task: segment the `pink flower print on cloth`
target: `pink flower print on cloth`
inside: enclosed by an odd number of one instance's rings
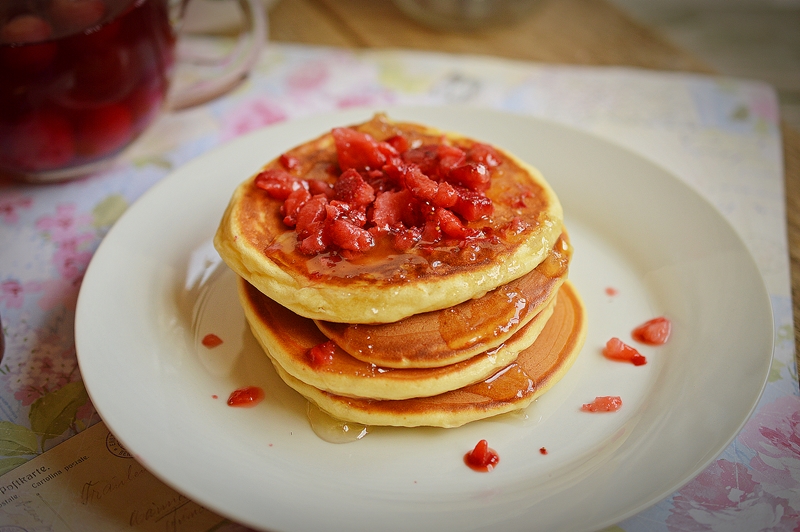
[[[81,280],[92,257],[93,253],[89,250],[82,250],[81,246],[94,240],[94,234],[79,235],[74,238],[62,241],[53,255],[53,262],[62,278],[69,281],[76,281]]]
[[[673,532],[700,531],[752,531],[795,532],[800,514],[791,507],[786,499],[775,496],[763,490],[744,465],[721,459],[712,464],[692,481],[681,489],[673,499],[673,507],[666,521],[667,529]]]
[[[320,61],[312,61],[301,65],[289,74],[287,78],[287,87],[291,92],[302,91],[313,91],[323,86],[330,77],[327,63]]]
[[[6,376],[9,386],[14,392],[14,397],[21,402],[21,406],[28,406],[47,393],[57,390],[79,377],[75,352],[72,346],[64,347],[59,338],[38,338],[25,358],[15,363],[10,364]]]
[[[288,117],[281,107],[274,103],[267,100],[260,99],[247,102],[237,107],[227,114],[222,125],[221,139],[226,141],[268,125],[285,120]]]
[[[0,197],[0,221],[9,224],[16,223],[19,219],[19,210],[30,208],[32,204],[32,198],[15,193],[2,192],[4,193]]]
[[[22,374],[16,384],[20,387],[14,394],[14,398],[20,401],[21,406],[29,406],[37,400],[51,391],[56,390],[62,387],[68,382],[63,373],[58,373],[58,369],[51,369],[50,365],[54,362],[48,359],[46,359],[41,362],[41,367],[36,367],[30,368],[29,372]]]
[[[52,241],[59,244],[63,242],[72,241],[86,237],[87,233],[79,233],[80,228],[87,225],[91,225],[93,219],[91,215],[87,214],[75,214],[76,206],[73,204],[63,204],[57,206],[55,215],[51,216],[44,216],[38,219],[36,223],[36,228],[47,233]],[[95,233],[88,233],[92,238]]]
[[[75,205],[59,205],[55,215],[42,217],[37,220],[36,227],[47,234],[53,243],[57,244],[52,260],[62,278],[73,281],[81,278],[92,255],[92,251],[88,247],[96,238],[95,230],[90,226],[94,218],[88,214],[75,214]],[[90,230],[84,230],[88,225]]]
[[[800,397],[792,395],[779,398],[773,402],[765,405],[756,413],[739,436],[742,443],[757,452],[750,462],[753,478],[760,483],[765,491],[787,499],[795,510],[800,512],[800,493],[795,487],[800,485]]]
[[[3,303],[5,307],[9,309],[13,308],[18,309],[22,308],[24,303],[25,295],[39,292],[42,288],[42,283],[34,281],[22,283],[14,278],[0,283],[0,303]]]

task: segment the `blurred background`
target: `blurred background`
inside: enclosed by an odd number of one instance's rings
[[[774,86],[779,95],[783,120],[800,130],[800,0],[609,0],[614,4],[626,10],[633,18],[656,29],[676,45],[691,52],[719,72],[727,75],[762,80]]]
[[[584,0],[586,4],[608,2],[620,8],[631,18],[654,30],[672,44],[687,51],[720,74],[765,81],[777,89],[780,101],[783,120],[800,130],[800,0]],[[335,12],[335,0],[263,0],[268,10],[277,20],[286,4],[297,3],[313,18],[314,11]],[[277,28],[273,25],[272,30],[277,40],[304,42],[303,29]],[[443,49],[469,53],[476,51],[465,47],[463,42],[449,42],[449,36],[439,33]],[[398,10],[387,10],[378,6],[382,4],[391,4],[393,0],[368,0],[361,8],[397,14]],[[405,43],[412,48],[425,49],[435,36],[418,32],[416,42]],[[332,38],[328,45],[359,45],[346,39]],[[314,42],[326,41],[325,28],[317,28]],[[346,4],[358,4],[357,0],[347,0]],[[549,8],[554,8],[554,2],[547,2]]]

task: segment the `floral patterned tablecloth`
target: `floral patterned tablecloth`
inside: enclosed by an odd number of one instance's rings
[[[110,227],[139,196],[177,167],[212,148],[251,130],[286,120],[352,106],[464,104],[494,108],[558,121],[620,143],[667,168],[714,204],[732,224],[752,252],[765,279],[774,310],[775,351],[769,382],[755,414],[732,444],[707,469],[673,495],[615,527],[625,531],[743,530],[800,531],[800,399],[794,355],[780,129],[776,95],[770,86],[744,80],[616,68],[567,67],[516,62],[476,56],[458,56],[393,50],[364,52],[269,43],[250,78],[232,93],[194,109],[166,114],[107,171],[78,181],[43,186],[0,181],[0,314],[6,346],[0,366],[0,473],[8,471],[99,421],[81,381],[75,350],[73,329],[76,302],[83,274],[97,247]]]

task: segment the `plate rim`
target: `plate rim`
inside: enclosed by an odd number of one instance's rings
[[[694,472],[680,485],[665,486],[660,494],[640,503],[621,514],[617,514],[604,520],[603,525],[614,524],[651,506],[677,490],[701,471],[729,446],[753,414],[768,382],[769,368],[774,355],[774,318],[772,306],[763,276],[746,244],[724,215],[702,194],[661,165],[626,147],[597,135],[556,121],[494,109],[469,106],[382,106],[321,113],[287,121],[254,131],[207,151],[175,169],[150,188],[133,203],[106,235],[94,255],[87,270],[77,303],[75,321],[75,340],[82,376],[86,362],[79,346],[87,332],[84,323],[89,319],[84,288],[91,286],[103,259],[105,246],[117,238],[115,230],[123,219],[137,215],[139,206],[160,195],[190,170],[233,150],[233,146],[242,145],[269,132],[281,131],[281,128],[306,126],[327,120],[333,122],[346,117],[366,116],[376,110],[385,110],[389,115],[420,112],[433,109],[438,113],[456,113],[465,112],[482,113],[515,120],[528,121],[532,124],[539,123],[603,144],[660,169],[664,174],[669,174],[676,183],[698,199],[716,214],[751,260],[751,265],[758,274],[761,295],[765,297],[769,314],[767,321],[771,324],[769,334],[768,359],[759,392],[752,400],[749,410],[724,444],[713,450],[705,462],[695,467]],[[185,491],[185,486],[175,486],[167,475],[162,475],[160,471],[152,471],[158,478],[180,491]],[[92,383],[84,382],[91,398],[95,399]],[[107,423],[108,429],[115,433],[119,428]],[[95,402],[95,407],[100,414],[102,407]],[[242,516],[231,516],[241,521]],[[266,526],[262,524],[249,523],[256,526]],[[125,439],[119,439],[126,445]],[[197,495],[189,494],[193,499]]]

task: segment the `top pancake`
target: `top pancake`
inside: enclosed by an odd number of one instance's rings
[[[386,235],[376,237],[374,247],[356,256],[328,251],[310,256],[297,251],[297,233],[284,224],[280,210],[283,203],[255,185],[257,173],[235,189],[213,242],[223,259],[233,270],[263,293],[294,312],[308,318],[344,323],[390,323],[415,314],[446,308],[482,295],[531,271],[544,260],[562,232],[562,208],[556,196],[539,172],[510,154],[495,147],[503,161],[491,170],[491,184],[484,194],[494,203],[492,216],[465,223],[468,228],[480,231],[486,237],[463,240],[445,239],[431,246],[417,245],[399,252]],[[443,143],[467,150],[478,142],[453,133],[445,133],[417,124],[391,122],[378,114],[373,120],[350,128],[369,134],[378,142],[401,135],[412,146]],[[335,182],[340,172],[333,134],[327,133],[285,153],[300,163],[289,171],[297,178]],[[285,168],[277,158],[263,168]]]

